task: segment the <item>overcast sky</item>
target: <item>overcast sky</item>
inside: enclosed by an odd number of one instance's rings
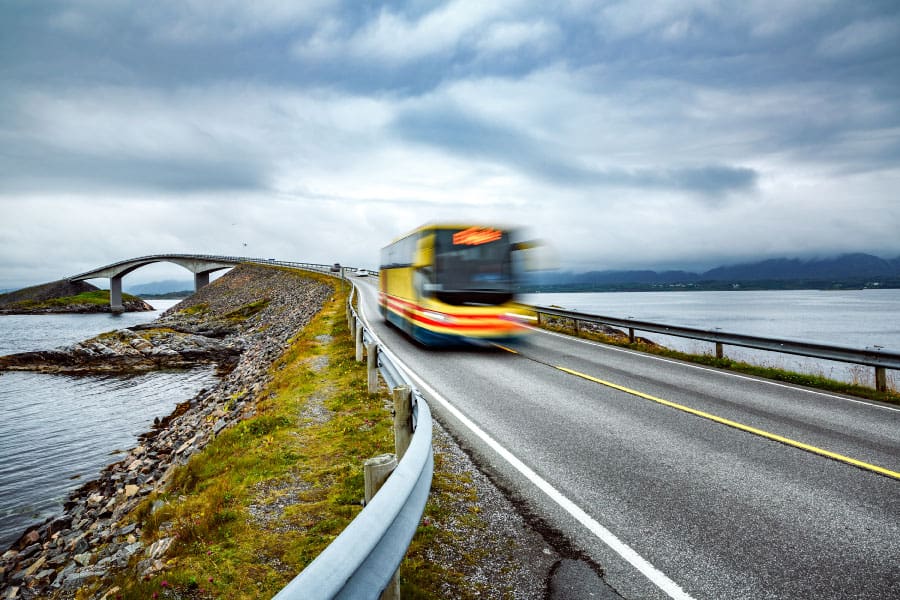
[[[549,244],[560,267],[573,269],[686,268],[691,270],[761,258],[826,256],[859,251],[890,258],[900,255],[900,10],[899,2],[785,0],[728,2],[704,1],[402,1],[156,0],[152,2],[0,0],[0,289],[57,279],[126,258],[168,252],[224,254],[377,267],[380,246],[426,221],[470,221],[522,225]],[[172,265],[128,275],[127,284],[189,274]]]

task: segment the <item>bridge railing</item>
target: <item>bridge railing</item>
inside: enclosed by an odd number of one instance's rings
[[[414,431],[409,445],[392,474],[365,507],[334,541],[296,577],[275,596],[274,600],[375,599],[388,587],[406,552],[420,520],[429,494],[433,472],[432,421],[429,407],[415,387],[399,361],[381,342],[351,305],[356,289],[354,285],[348,300],[348,316],[354,332],[361,327],[361,339],[376,357],[378,369],[390,387],[407,386],[412,392],[412,419]],[[298,263],[283,264],[292,267]]]
[[[876,390],[883,392],[887,389],[886,369],[900,369],[900,353],[873,349],[858,349],[808,342],[769,338],[718,331],[703,330],[694,328],[661,324],[644,321],[597,315],[544,306],[529,306],[538,316],[539,323],[542,315],[547,315],[572,320],[577,331],[579,322],[588,322],[622,328],[628,330],[629,340],[633,342],[635,338],[635,331],[641,331],[668,335],[715,343],[717,357],[723,357],[723,346],[729,345],[868,366],[875,369]]]
[[[235,265],[246,262],[273,265],[286,266],[327,273],[333,272],[334,265],[321,264],[304,262],[282,261],[271,258],[261,258],[221,255],[193,254],[159,254],[142,256],[119,261],[66,278],[70,280],[75,280],[94,273],[136,262],[150,262],[165,261],[172,258],[192,260],[203,260],[213,262],[231,263]],[[345,267],[341,267],[339,272],[356,271]]]

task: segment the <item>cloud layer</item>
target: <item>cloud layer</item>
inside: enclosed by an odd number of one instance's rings
[[[853,251],[900,256],[900,207],[900,8],[893,2],[653,2],[569,0],[556,3],[471,1],[366,3],[313,0],[301,3],[216,1],[133,3],[87,0],[80,2],[12,3],[0,7],[0,248],[0,289],[53,279],[128,257],[170,251],[236,254],[376,267],[379,246],[427,220],[490,221],[524,225],[552,244],[561,265],[571,268],[696,268],[773,256],[821,256]]]

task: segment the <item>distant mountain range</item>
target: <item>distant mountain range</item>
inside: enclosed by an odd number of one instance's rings
[[[875,287],[900,287],[900,258],[884,259],[871,255],[858,253],[844,255],[833,258],[805,260],[782,258],[729,266],[722,266],[700,273],[681,271],[656,271],[646,270],[571,272],[547,272],[527,275],[522,291],[579,291],[679,289],[819,289]]]
[[[124,287],[126,292],[139,296],[147,295],[166,294],[174,292],[189,291],[193,294],[194,286],[194,282],[190,280],[164,280],[161,281],[139,284],[131,286],[125,285]]]

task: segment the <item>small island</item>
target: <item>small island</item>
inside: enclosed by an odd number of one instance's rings
[[[0,295],[0,314],[39,314],[62,313],[92,313],[113,312],[110,302],[110,292],[83,281],[61,280],[21,289]],[[125,312],[152,311],[153,307],[142,299],[128,294],[122,294],[122,306]]]

